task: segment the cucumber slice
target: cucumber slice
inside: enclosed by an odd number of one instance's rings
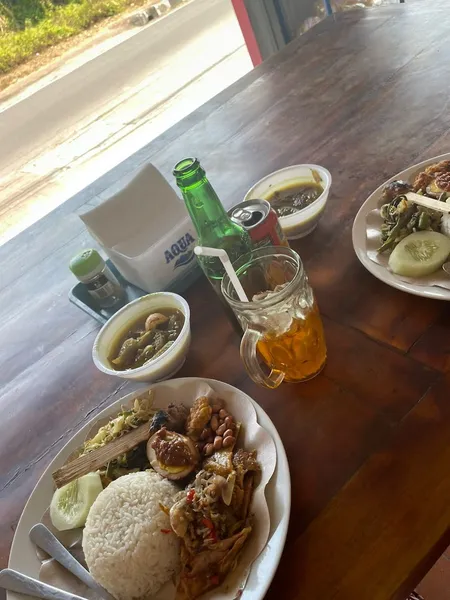
[[[73,529],[84,526],[90,509],[95,500],[103,489],[99,474],[92,472],[70,483],[55,491],[50,504],[50,515],[53,526],[59,531],[63,531]]]
[[[389,266],[392,271],[399,275],[411,277],[423,277],[437,271],[445,262],[450,254],[450,238],[440,233],[431,231],[421,231],[412,234],[403,239],[394,249],[391,254],[389,260]]]

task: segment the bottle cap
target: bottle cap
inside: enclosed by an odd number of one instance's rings
[[[95,249],[86,249],[79,253],[71,259],[69,267],[72,272],[80,281],[84,281],[88,280],[103,270],[105,263],[103,259]]]

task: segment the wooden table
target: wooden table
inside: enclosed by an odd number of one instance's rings
[[[192,308],[193,346],[180,376],[206,376],[229,382],[253,396],[271,416],[286,446],[292,475],[292,513],[286,549],[268,597],[304,600],[402,600],[450,542],[450,321],[448,304],[400,293],[375,279],[359,264],[352,249],[351,229],[354,216],[367,195],[387,178],[408,165],[450,150],[450,24],[446,0],[433,0],[330,17],[45,218],[0,249],[0,380],[0,567],[6,566],[15,526],[29,494],[46,466],[73,433],[107,404],[134,388],[121,380],[99,373],[91,362],[91,349],[98,325],[68,302],[67,293],[72,281],[67,265],[75,251],[92,244],[76,214],[101,201],[104,192],[140,165],[150,160],[169,178],[174,161],[186,155],[198,155],[219,195],[229,205],[240,200],[252,183],[269,172],[292,163],[313,162],[326,166],[333,175],[332,193],[325,215],[314,233],[294,245],[304,261],[323,314],[329,352],[327,367],[319,377],[302,385],[284,385],[275,392],[259,388],[245,375],[239,356],[239,342],[206,281],[185,294]]]

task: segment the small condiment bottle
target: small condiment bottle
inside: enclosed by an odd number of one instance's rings
[[[105,308],[109,308],[122,301],[125,295],[125,291],[119,282],[98,252],[94,249],[86,249],[81,252],[72,258],[68,267],[77,278],[81,282],[86,286],[87,290],[100,307]]]

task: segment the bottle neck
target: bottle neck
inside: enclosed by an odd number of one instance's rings
[[[197,231],[200,236],[204,231],[219,227],[222,224],[228,224],[230,219],[213,188],[205,176],[201,180],[186,187],[181,188],[186,207]]]

